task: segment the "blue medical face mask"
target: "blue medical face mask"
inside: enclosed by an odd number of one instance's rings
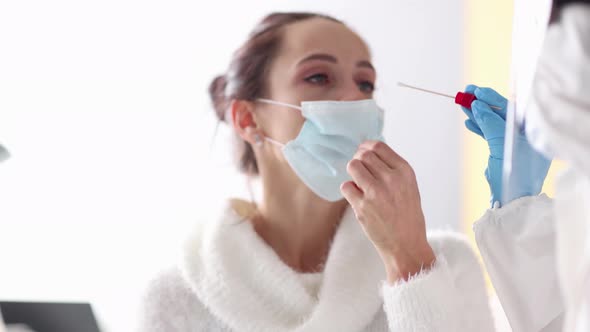
[[[354,101],[306,101],[301,103],[301,107],[266,99],[258,99],[260,102],[288,107],[300,110],[305,120],[300,132],[295,139],[284,144],[265,136],[265,140],[282,148],[283,154],[289,165],[303,182],[318,196],[329,201],[337,201],[343,198],[340,189],[341,184],[352,179],[346,171],[348,163],[353,157],[361,143],[368,140],[383,140],[383,111],[373,99]]]

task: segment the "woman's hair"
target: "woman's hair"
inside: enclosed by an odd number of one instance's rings
[[[219,121],[226,121],[226,115],[232,100],[243,100],[254,101],[265,93],[269,67],[279,48],[282,38],[282,28],[289,24],[315,18],[321,18],[340,23],[342,22],[329,16],[313,13],[295,12],[293,13],[274,13],[267,16],[258,24],[250,34],[247,40],[233,55],[229,68],[227,72],[214,78],[209,87],[209,92],[213,106]],[[239,169],[249,175],[258,175],[258,165],[251,145],[247,141],[239,140],[237,149]]]

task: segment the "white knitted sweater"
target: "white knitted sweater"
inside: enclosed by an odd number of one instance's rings
[[[494,330],[481,268],[475,255],[466,241],[458,235],[447,232],[429,234],[429,241],[437,257],[436,265],[406,281],[391,285],[386,284],[383,263],[350,209],[345,214],[334,237],[318,291],[313,293],[299,274],[283,263],[273,250],[257,235],[251,224],[228,207],[217,220],[199,224],[184,246],[180,265],[160,274],[150,285],[144,299],[139,331],[199,331],[280,332],[284,331],[311,332],[334,331],[339,332],[434,331],[473,331],[486,332]]]

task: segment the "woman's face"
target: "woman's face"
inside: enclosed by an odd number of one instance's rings
[[[285,26],[280,47],[270,67],[267,79],[266,98],[299,106],[302,101],[325,100],[335,100],[340,101],[370,99],[373,95],[376,73],[370,61],[370,54],[367,46],[362,39],[343,24],[320,18],[315,18]],[[256,103],[256,116],[258,125],[265,131],[265,135],[280,142],[285,143],[295,138],[303,125],[304,119],[299,111],[291,108],[260,103]]]

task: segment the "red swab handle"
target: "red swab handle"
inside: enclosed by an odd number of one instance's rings
[[[461,92],[458,92],[455,98],[455,103],[460,105],[468,109],[471,109],[471,103],[476,100],[477,100],[476,96],[473,94]]]

